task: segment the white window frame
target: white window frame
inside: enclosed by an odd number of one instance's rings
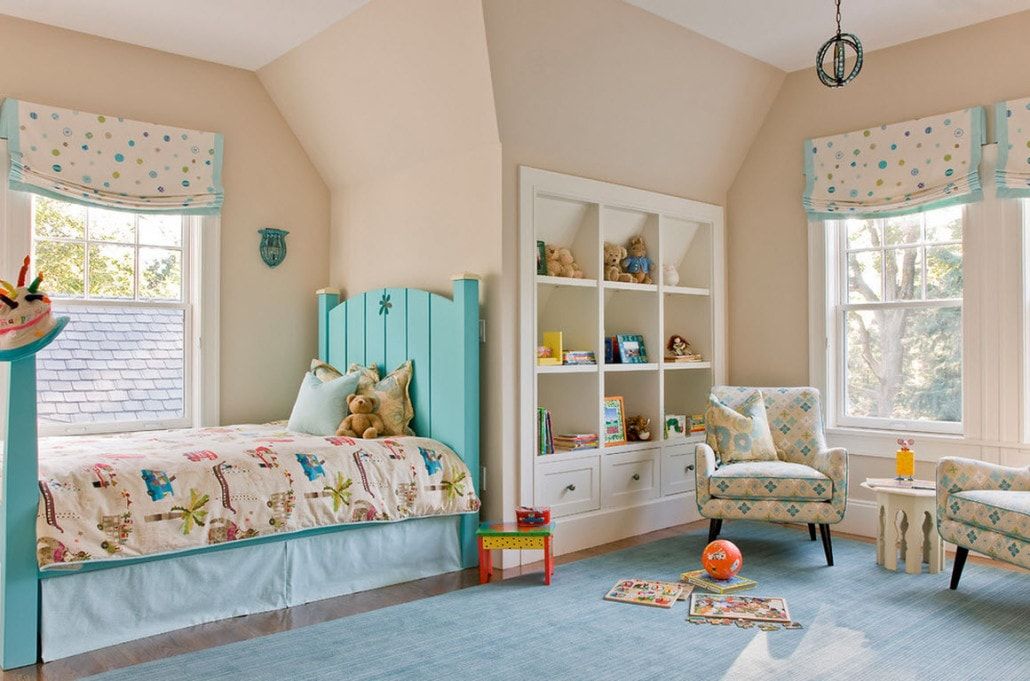
[[[39,435],[79,435],[218,425],[220,421],[219,400],[219,361],[220,217],[216,216],[188,216],[183,244],[184,302],[105,299],[61,299],[62,304],[77,306],[152,307],[169,307],[185,310],[184,383],[183,417],[176,419],[63,424],[40,422]],[[0,220],[2,224],[0,243],[0,272],[16,272],[25,254],[32,252],[32,203],[30,193],[9,190],[6,180],[9,166],[6,142],[0,139],[0,154],[3,173],[0,177]],[[0,364],[0,371],[6,371],[6,365]],[[0,395],[1,403],[7,395]]]
[[[823,221],[828,247],[826,262],[833,264],[833,271],[827,273],[827,279],[835,278],[835,285],[827,293],[827,315],[832,318],[832,334],[830,359],[833,375],[833,423],[842,427],[888,430],[909,433],[963,434],[965,414],[965,356],[963,355],[962,369],[963,421],[955,422],[854,416],[846,413],[847,396],[846,339],[847,313],[853,311],[884,309],[939,309],[951,307],[963,308],[963,299],[925,299],[926,275],[921,276],[922,295],[921,299],[859,303],[847,302],[847,258],[850,253],[863,252],[881,252],[885,258],[894,247],[847,250],[846,220]],[[962,214],[963,236],[971,216],[963,205]],[[914,245],[923,249],[923,259],[925,268],[925,241]],[[934,245],[965,245],[961,242],[942,242]],[[887,220],[878,218],[882,230]],[[881,267],[881,278],[886,276],[886,267]],[[960,341],[964,347],[965,336],[964,329]]]

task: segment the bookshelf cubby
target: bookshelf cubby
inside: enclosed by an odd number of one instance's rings
[[[665,439],[664,415],[703,415],[711,386],[725,381],[724,225],[722,207],[607,183],[524,167],[520,169],[519,209],[520,257],[520,504],[549,506],[564,529],[558,550],[564,552],[697,518],[693,494],[693,446],[703,435]],[[653,264],[651,285],[604,280],[603,245],[606,241],[624,246],[635,236],[644,237]],[[622,396],[627,417],[642,415],[651,419],[651,440],[604,447],[602,400],[607,396]],[[598,449],[539,454],[538,406],[550,410],[553,434],[597,433],[601,438]],[[537,274],[537,241],[570,249],[584,275],[580,280]],[[563,350],[593,351],[598,363],[590,365],[537,364],[537,351],[545,332],[561,331]],[[648,356],[642,363],[605,362],[605,338],[623,334],[641,336]],[[673,333],[684,337],[704,361],[682,363],[666,361],[666,342]],[[670,265],[678,282],[667,284],[662,265]]]

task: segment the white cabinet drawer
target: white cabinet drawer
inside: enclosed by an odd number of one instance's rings
[[[695,469],[695,444],[685,444],[666,448],[663,454],[662,465],[662,495],[668,495],[694,491],[696,486]]]
[[[535,474],[535,504],[542,506],[550,506],[553,516],[560,516],[596,510],[600,507],[599,460],[595,457],[587,459],[577,459],[569,461],[537,462]]]
[[[656,498],[660,495],[659,464],[659,450],[655,449],[603,456],[602,473],[602,500],[605,507],[624,506]]]

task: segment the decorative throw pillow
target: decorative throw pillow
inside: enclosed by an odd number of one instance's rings
[[[706,413],[707,439],[723,463],[750,461],[774,461],[778,458],[773,441],[761,392],[757,390],[744,401],[738,411],[731,408],[712,394],[709,398],[709,406]]]
[[[347,371],[347,375],[354,373],[360,373],[359,380],[359,391],[363,388],[367,389],[380,379],[375,363],[366,368],[356,364],[351,364]],[[325,382],[331,381],[344,376],[337,368],[330,364],[317,359],[312,359],[310,366],[310,370],[320,381]]]
[[[408,392],[412,374],[412,361],[408,360],[382,379],[370,384],[366,380],[373,375],[378,376],[378,367],[374,364],[364,367],[353,363],[349,368],[348,375],[358,371],[362,377],[358,390],[358,394],[374,396],[379,402],[378,413],[383,420],[386,430],[385,434],[391,436],[414,435],[414,431],[409,426],[415,414]]]
[[[315,435],[326,436],[334,435],[340,423],[348,414],[347,397],[358,390],[360,374],[351,374],[325,382],[318,379],[314,373],[306,372],[288,423],[288,430]]]

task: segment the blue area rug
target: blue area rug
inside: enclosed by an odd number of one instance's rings
[[[821,544],[800,532],[768,524],[726,522],[722,537],[738,543],[744,555],[744,574],[760,582],[749,594],[786,597],[792,615],[805,629],[772,631],[686,623],[687,602],[668,610],[603,601],[602,596],[620,578],[676,579],[682,570],[695,569],[707,536],[701,531],[557,567],[552,586],[544,587],[538,574],[475,587],[304,628],[114,671],[91,679],[165,681],[204,680],[413,679],[539,680],[550,679],[734,679],[820,680],[837,679],[1030,679],[1030,576],[968,563],[959,592],[948,590],[949,570],[936,575],[893,573],[876,566],[874,545],[835,538],[835,567],[826,567]]]

